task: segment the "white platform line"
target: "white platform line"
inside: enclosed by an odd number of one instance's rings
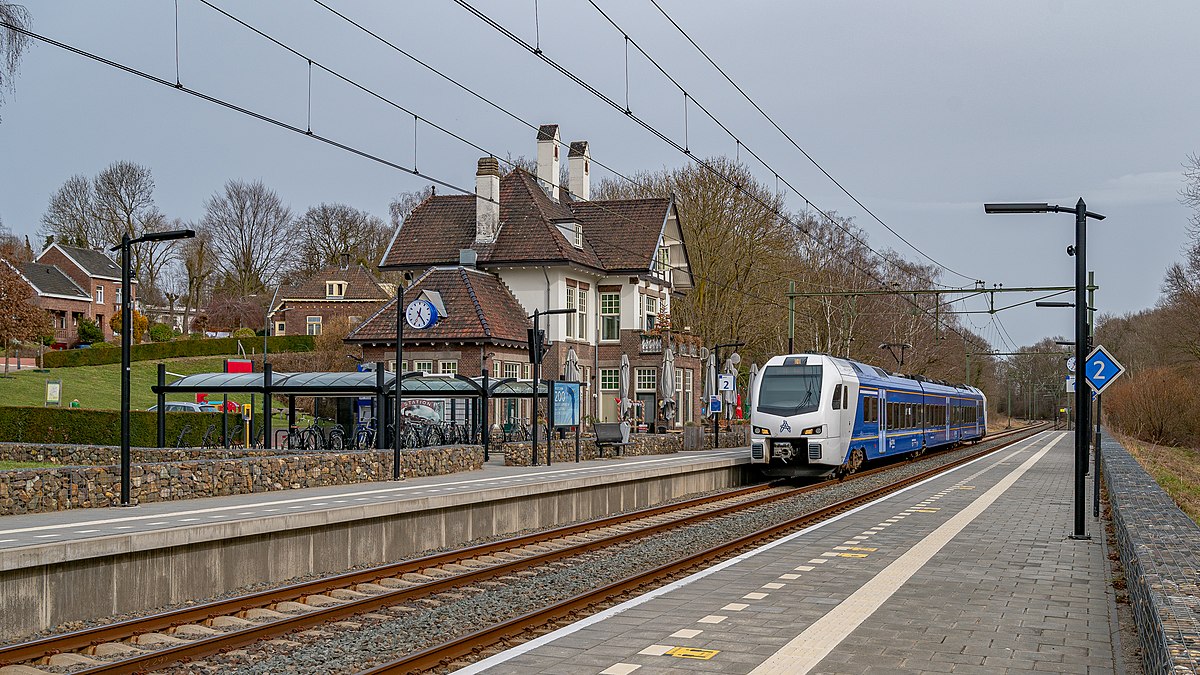
[[[890,500],[963,469],[994,457],[989,454],[912,485],[774,541],[615,606],[477,662],[454,672],[457,675],[476,675],[565,636],[573,634],[590,626],[713,574],[839,521],[860,511]],[[1007,449],[1011,452],[1010,457],[1032,445],[1050,432],[1044,431],[1022,440]]]
[[[497,478],[482,478],[441,484],[403,486],[339,494],[304,497],[182,511],[103,519],[98,520],[0,530],[1,535],[118,523],[189,515],[204,514],[224,511],[336,499],[342,497],[409,492],[419,490],[427,490],[431,487],[454,485],[468,485],[497,482]],[[661,464],[684,464],[692,461],[694,456],[676,457],[625,462],[602,467],[606,469],[634,468]],[[544,471],[524,475],[534,480],[552,476],[568,477],[572,474],[585,473],[594,469],[580,467],[576,468]],[[740,453],[719,451],[704,457],[718,459],[740,456]]]
[[[811,625],[752,671],[749,675],[804,675],[812,670],[958,534],[989,507],[1023,475],[1048,453],[1066,433],[1061,434],[1000,480],[997,484],[928,535],[830,611]]]

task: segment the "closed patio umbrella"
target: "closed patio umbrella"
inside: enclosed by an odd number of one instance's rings
[[[630,363],[627,355],[622,354],[620,362],[619,373],[619,390],[618,395],[620,400],[619,409],[619,420],[626,420],[630,411],[632,404],[629,398],[631,371]]]
[[[716,355],[710,353],[706,366],[704,384],[704,400],[706,408],[711,416],[715,415],[709,406],[713,396],[717,394],[717,376]]]
[[[669,344],[664,347],[662,373],[659,379],[659,391],[661,402],[661,416],[669,425],[673,423],[678,402],[675,397],[676,386],[675,367],[675,357],[674,352]]]
[[[754,404],[753,397],[754,388],[759,375],[759,369],[756,363],[751,365],[749,372],[747,394],[745,398],[745,414],[749,417],[752,413]]]
[[[568,350],[564,370],[564,380],[570,382],[580,382],[580,368],[577,353],[573,347]]]
[[[736,379],[738,372],[737,368],[732,357],[726,362],[723,373],[734,377],[735,385],[734,389],[722,392],[724,415],[726,419],[731,419],[734,417],[737,400]]]

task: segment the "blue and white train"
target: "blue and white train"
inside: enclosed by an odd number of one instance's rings
[[[763,474],[773,477],[817,476],[833,473],[851,474],[873,459],[903,455],[916,456],[928,449],[982,439],[986,433],[986,398],[978,388],[952,385],[923,377],[894,374],[883,369],[850,360],[819,354],[798,354],[772,357],[764,366],[752,388],[752,421],[751,460]]]

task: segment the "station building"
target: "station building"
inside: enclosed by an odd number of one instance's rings
[[[380,270],[402,272],[409,281],[403,296],[404,303],[427,298],[446,316],[424,332],[405,326],[403,370],[478,376],[485,370],[494,377],[531,378],[527,334],[533,310],[576,309],[575,315],[551,315],[540,320],[551,347],[543,360],[543,378],[558,379],[572,349],[579,363],[585,390],[583,415],[615,422],[620,398],[628,397],[642,404],[637,408],[647,422],[654,420],[665,345],[669,343],[675,355],[677,411],[673,427],[699,418],[702,375],[699,338],[669,324],[672,302],[693,287],[683,230],[673,198],[590,200],[590,153],[586,140],[569,145],[567,190],[561,185],[558,125],[544,125],[538,131],[536,175],[518,167],[502,176],[498,160],[489,156],[478,160],[475,195],[433,195],[417,206],[398,228],[381,262]],[[395,368],[396,302],[395,298],[350,333],[345,342],[361,346],[365,361],[381,361]],[[524,413],[518,401],[498,401],[491,418],[499,423]],[[621,356],[630,361],[630,391],[619,390]]]

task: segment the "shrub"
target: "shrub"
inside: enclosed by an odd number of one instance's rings
[[[257,336],[254,330],[250,328],[243,327],[235,330],[231,333],[231,337],[238,338],[252,338]]]
[[[103,333],[95,321],[88,318],[79,318],[77,329],[78,339],[83,343],[95,343],[103,340]]]
[[[156,323],[149,328],[150,339],[154,342],[164,342],[169,341],[175,337],[175,331],[170,325],[163,323]]]
[[[105,349],[114,348],[118,345],[105,341],[98,341],[91,344],[92,349]]]
[[[131,351],[131,361],[159,360],[172,358],[237,354],[239,341],[236,337],[215,339],[194,339],[164,342],[153,342],[132,346]],[[82,350],[65,350],[44,354],[44,368],[55,368],[118,363],[120,359],[120,350],[86,349]],[[313,351],[313,337],[306,336],[277,336],[268,338],[268,349],[273,353]],[[245,345],[247,350],[253,345]]]
[[[120,445],[120,412],[115,410],[96,410],[61,408],[17,407],[0,407],[0,442],[65,443],[92,445]],[[166,412],[166,445],[173,448],[185,425],[189,428],[183,437],[183,446],[198,446],[210,424],[217,424],[218,434],[221,426],[221,413]],[[131,445],[137,447],[157,447],[157,413],[148,411],[130,411]],[[242,424],[240,414],[229,414],[229,428],[232,439],[240,437]],[[261,428],[262,420],[261,410],[255,412],[255,429]]]
[[[1103,420],[1110,425],[1130,435],[1155,444],[1190,447],[1200,445],[1200,396],[1191,379],[1177,369],[1159,367],[1128,374],[1103,394],[1102,407]]]

